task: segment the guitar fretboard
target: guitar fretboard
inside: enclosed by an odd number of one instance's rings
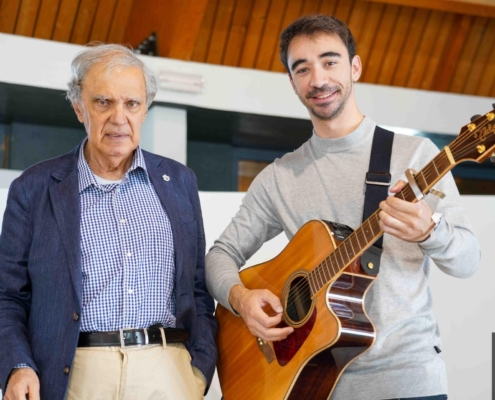
[[[379,214],[380,210],[377,210],[358,228],[351,234],[327,257],[312,271],[308,274],[308,279],[311,291],[311,297],[313,297],[335,277],[341,274],[343,270],[368,249],[383,233],[379,226]],[[415,174],[416,183],[423,194],[428,193],[435,183],[447,173],[454,165],[452,158],[449,156],[450,148],[445,148],[428,164],[420,171]],[[417,202],[417,197],[408,183],[402,190],[394,196],[409,202]]]

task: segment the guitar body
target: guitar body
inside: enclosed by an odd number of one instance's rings
[[[364,309],[364,297],[375,278],[363,272],[358,259],[348,266],[315,295],[311,296],[307,282],[307,274],[326,258],[338,245],[331,223],[320,221],[310,221],[301,228],[283,251],[274,260],[240,271],[240,278],[247,289],[268,289],[281,298],[284,309],[284,318],[280,326],[292,326],[296,329],[287,339],[277,342],[264,342],[251,334],[242,320],[220,305],[215,312],[220,325],[217,343],[219,350],[218,375],[225,400],[237,400],[328,399],[346,366],[355,358],[370,348],[375,338],[374,328]]]

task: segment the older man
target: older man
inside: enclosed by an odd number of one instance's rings
[[[176,162],[139,149],[140,130],[157,89],[153,75],[131,51],[119,45],[101,45],[84,50],[74,59],[68,94],[78,118],[87,131],[87,137],[78,148],[60,157],[42,162],[26,170],[11,186],[0,239],[0,384],[4,388],[5,400],[30,399],[200,399],[212,377],[216,363],[214,304],[205,287],[204,270],[204,233],[195,177],[191,170]]]

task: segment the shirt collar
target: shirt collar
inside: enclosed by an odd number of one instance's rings
[[[93,172],[89,166],[85,158],[84,153],[84,148],[86,144],[88,139],[86,138],[82,143],[80,147],[78,160],[79,182],[79,193],[83,192],[87,188],[91,186],[99,187],[100,186],[96,180],[95,176]],[[130,173],[138,169],[142,170],[144,174],[149,183],[149,176],[147,170],[146,165],[142,151],[139,145],[135,150],[132,163],[130,167],[126,173],[124,177],[123,182]]]

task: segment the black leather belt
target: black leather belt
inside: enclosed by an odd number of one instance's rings
[[[157,327],[151,327],[140,329],[121,329],[120,331],[104,332],[82,332],[80,333],[77,347],[94,347],[117,346],[124,348],[130,346],[140,346],[150,344],[162,344],[161,330]],[[167,343],[185,342],[188,338],[188,333],[185,329],[171,328],[163,328]]]

